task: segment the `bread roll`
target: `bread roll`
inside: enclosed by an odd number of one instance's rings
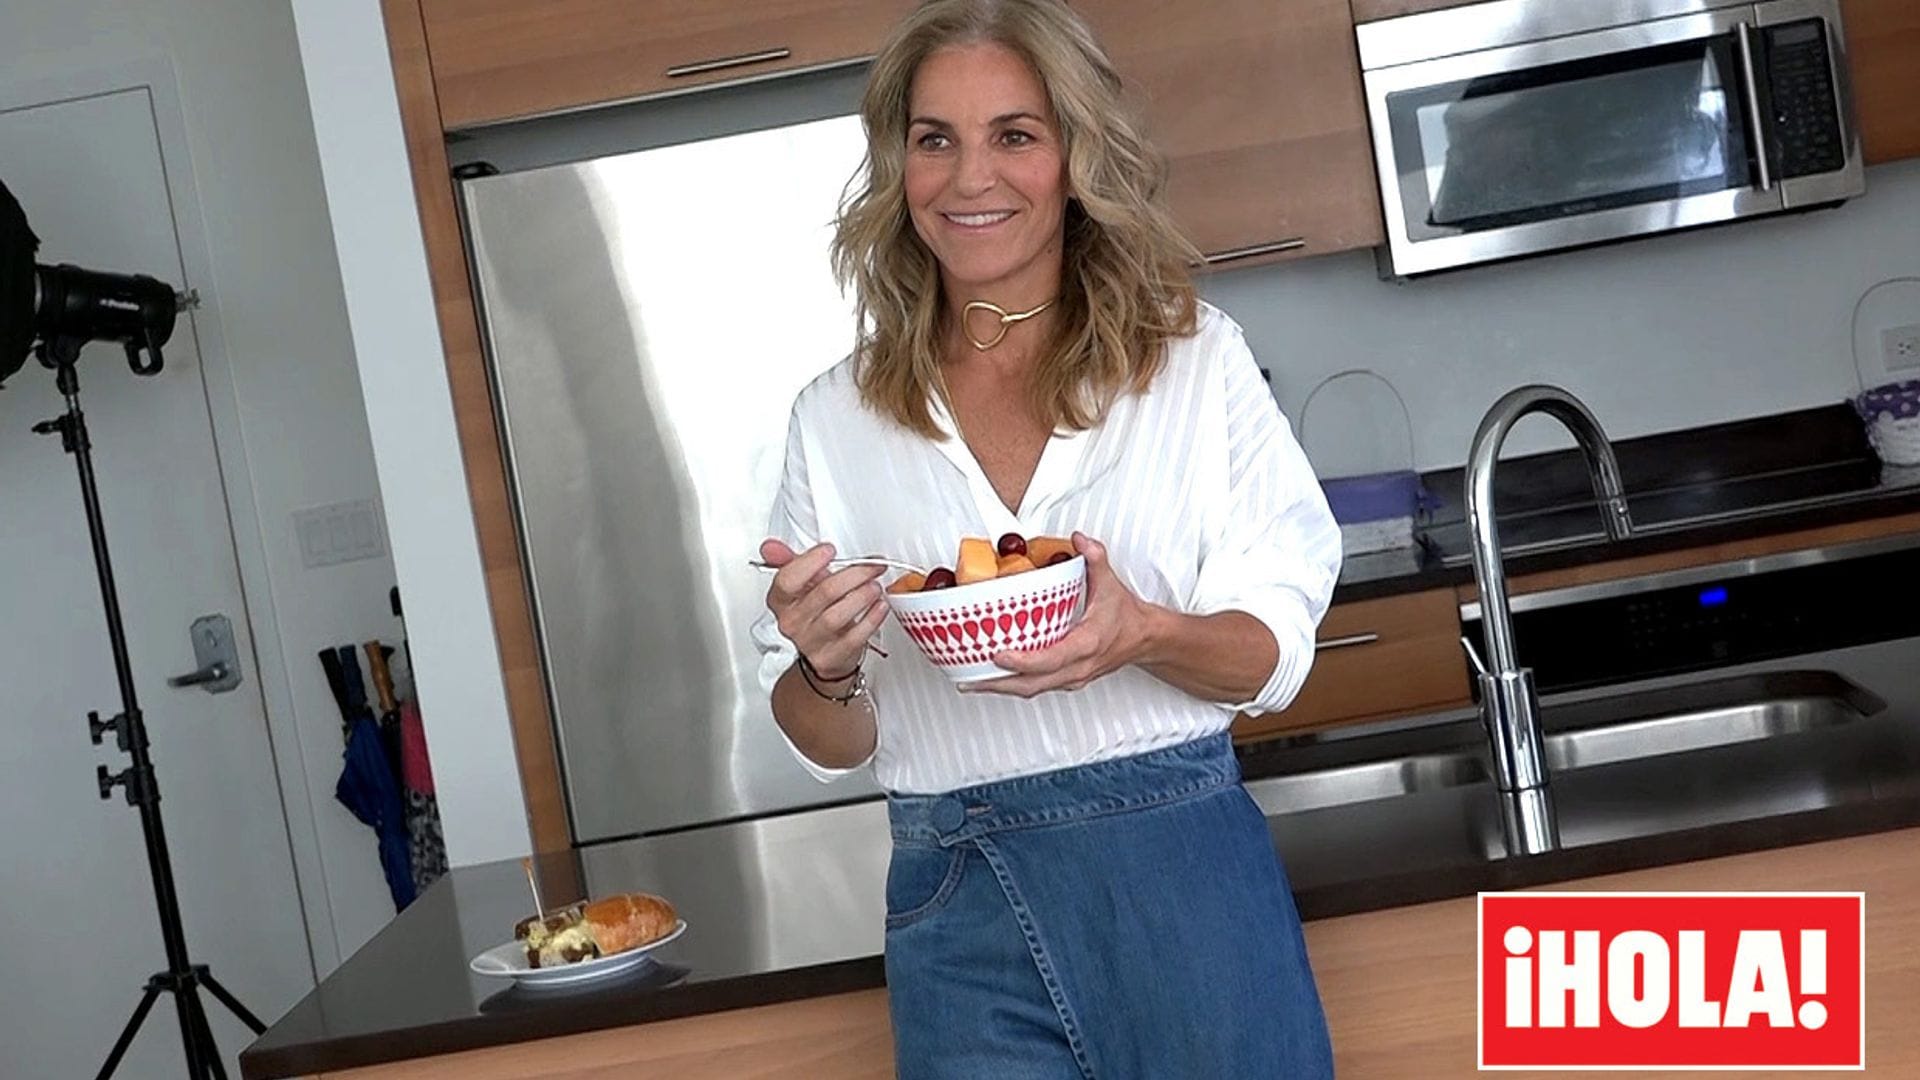
[[[586,904],[583,915],[584,924],[603,956],[613,955],[657,941],[672,931],[679,921],[676,911],[668,901],[656,895],[633,893],[612,896]]]

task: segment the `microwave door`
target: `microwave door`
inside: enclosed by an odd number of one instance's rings
[[[1367,73],[1393,272],[1404,275],[1701,224],[1780,207],[1763,145],[1751,42],[1735,12],[1716,12],[1455,56]]]

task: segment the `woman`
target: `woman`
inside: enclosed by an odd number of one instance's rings
[[[1084,24],[1055,0],[931,0],[907,18],[876,57],[861,111],[869,140],[867,170],[836,223],[835,268],[856,288],[864,330],[854,355],[806,388],[793,407],[785,472],[763,557],[780,566],[756,631],[777,721],[802,762],[824,780],[870,764],[888,794],[894,846],[887,884],[886,964],[900,1076],[918,1078],[1311,1078],[1331,1075],[1331,1053],[1295,910],[1262,815],[1245,792],[1225,733],[1234,712],[1281,709],[1303,682],[1339,563],[1339,537],[1310,471],[1234,323],[1196,299],[1186,269],[1192,256],[1159,201],[1164,169],[1122,107],[1118,79]],[[876,569],[828,570],[834,552],[883,552],[931,566],[949,560],[960,536],[1070,534],[1089,564],[1085,619],[1056,647],[996,658],[1015,676],[956,689],[900,637],[886,661],[864,659],[887,614]]]

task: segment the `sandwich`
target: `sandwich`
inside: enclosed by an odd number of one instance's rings
[[[597,901],[576,903],[560,909],[521,920],[515,927],[515,939],[524,943],[529,968],[555,967],[590,959],[615,955],[656,942],[674,930],[679,920],[673,905],[661,897],[641,892],[611,896]]]

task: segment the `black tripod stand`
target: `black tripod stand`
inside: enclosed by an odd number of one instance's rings
[[[57,384],[66,402],[65,414],[34,426],[36,434],[60,433],[65,451],[75,455],[124,712],[103,722],[95,711],[87,716],[92,740],[97,746],[106,732],[114,732],[119,748],[131,755],[131,767],[115,774],[102,764],[96,771],[100,797],[108,800],[115,786],[123,787],[126,801],[139,809],[169,968],[148,978],[142,997],[97,1076],[102,1080],[112,1075],[162,991],[174,995],[191,1080],[227,1080],[198,990],[202,985],[258,1035],[266,1027],[213,977],[207,966],[190,963],[159,808],[159,793],[148,751],[148,739],[136,698],[126,640],[105,534],[75,366],[83,341],[59,336],[41,343],[36,351],[42,363],[56,372]]]

